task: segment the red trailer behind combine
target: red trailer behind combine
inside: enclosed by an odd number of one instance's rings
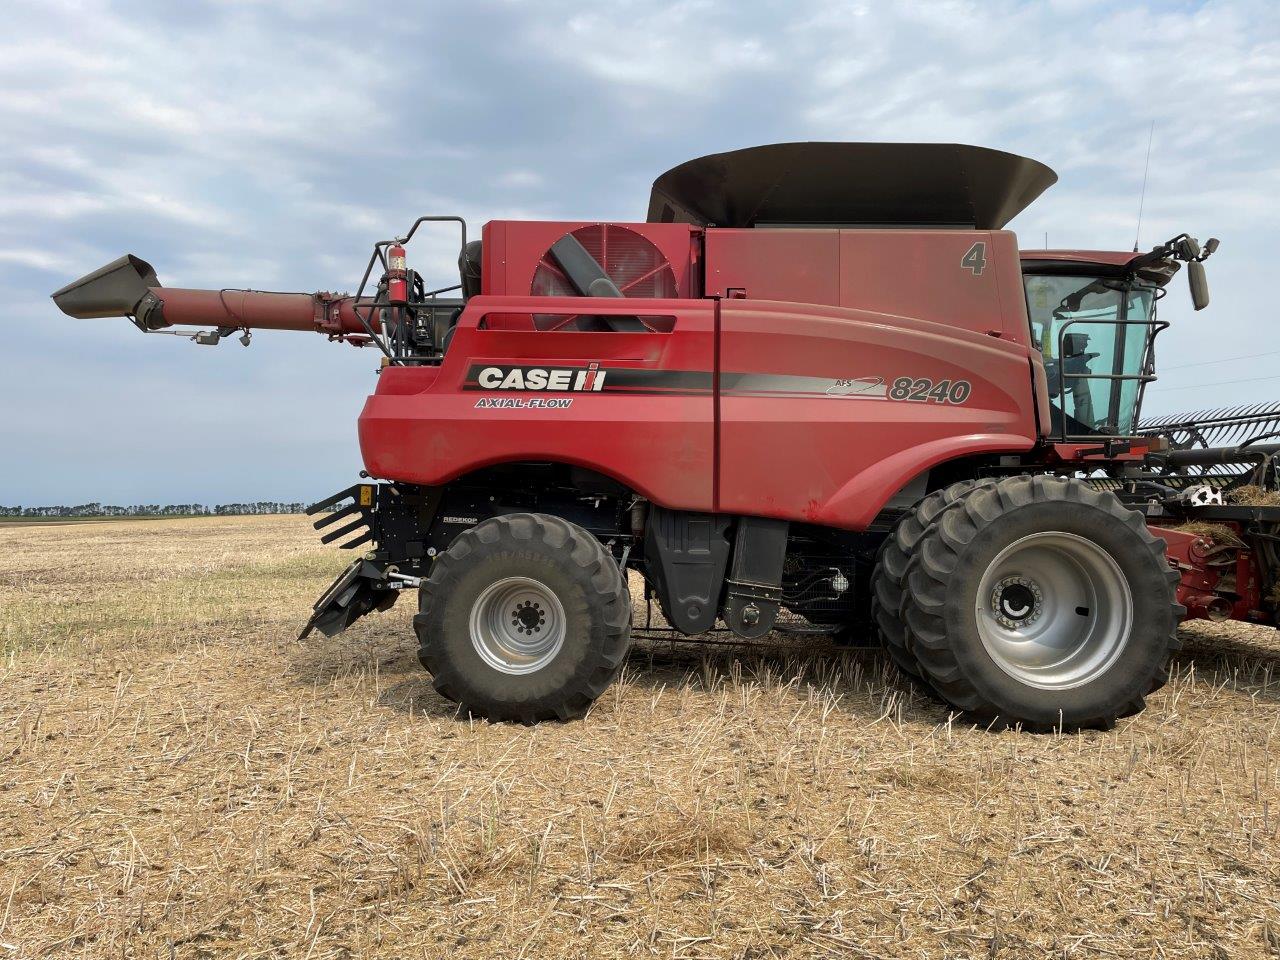
[[[313,507],[325,540],[363,553],[321,598],[307,627],[332,634],[417,587],[420,657],[441,693],[479,716],[527,721],[580,715],[620,671],[631,639],[627,569],[638,570],[673,628],[694,636],[720,624],[745,639],[768,634],[784,610],[844,639],[876,629],[898,666],[954,707],[987,724],[1051,728],[1108,727],[1164,682],[1180,619],[1193,616],[1275,623],[1279,508],[1231,502],[1240,486],[1275,489],[1274,442],[1192,449],[1138,425],[1144,385],[1154,378],[1156,304],[1183,263],[1197,310],[1208,302],[1202,261],[1218,246],[1182,235],[1146,253],[1020,251],[1004,225],[1057,179],[1045,165],[1006,153],[958,145],[805,143],[759,147],[691,160],[656,179],[646,223],[491,221],[474,241],[458,217],[421,217],[403,237],[377,243],[356,296],[163,288],[148,263],[126,256],[53,294],[61,310],[75,317],[128,316],[145,332],[176,325],[210,326],[193,338],[208,344],[252,328],[312,330],[382,351],[383,368],[358,423],[367,480]],[[435,290],[406,262],[405,245],[431,221],[460,229],[459,284]]]

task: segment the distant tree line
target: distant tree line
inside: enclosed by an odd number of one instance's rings
[[[280,514],[296,514],[305,512],[307,504],[299,502],[258,501],[251,503],[236,503],[222,504],[210,507],[200,504],[171,504],[167,505],[145,504],[123,506],[92,503],[70,506],[63,505],[38,507],[0,506],[0,517],[117,517],[224,516]]]

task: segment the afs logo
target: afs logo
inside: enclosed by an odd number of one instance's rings
[[[598,392],[604,389],[607,370],[601,370],[598,362],[593,362],[584,368],[535,367],[531,366],[493,366],[473,367],[467,385],[468,389],[493,390],[570,392]]]

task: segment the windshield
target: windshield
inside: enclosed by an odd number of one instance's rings
[[[1142,388],[1146,378],[1155,293],[1153,287],[1090,276],[1025,276],[1024,280],[1033,339],[1044,355],[1055,432],[1063,436],[1112,435],[1127,436],[1133,434]]]

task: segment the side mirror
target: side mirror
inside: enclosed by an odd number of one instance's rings
[[[1203,310],[1210,303],[1210,297],[1205,268],[1201,261],[1192,261],[1187,264],[1188,279],[1191,296],[1195,311]]]

